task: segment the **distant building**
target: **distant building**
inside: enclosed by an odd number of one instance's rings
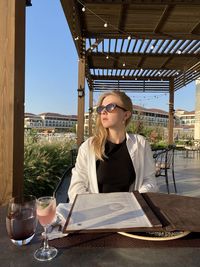
[[[25,128],[48,129],[62,129],[69,130],[74,127],[78,128],[77,127],[77,115],[66,115],[55,113],[46,112],[48,113],[42,113],[37,115],[32,113],[25,113],[25,117],[24,124]],[[169,117],[167,112],[163,110],[154,108],[146,108],[137,105],[133,105],[133,109],[132,120],[135,121],[141,121],[147,126],[158,126],[162,127],[167,128],[168,124]],[[174,118],[174,139],[181,139],[194,138],[195,113],[195,111],[187,111],[179,109],[175,111]],[[89,132],[89,113],[84,113],[85,121],[84,125],[85,133],[87,136]],[[96,112],[93,112],[92,116],[93,124],[94,128],[96,117]]]
[[[49,113],[42,113],[38,115],[37,115],[30,113],[25,113],[25,128],[35,128],[54,129],[70,129],[76,126],[77,122],[77,116],[75,115],[64,115],[56,113],[52,113],[48,112]]]
[[[137,105],[133,105],[133,113],[132,117],[133,121],[142,121],[148,126],[156,126],[167,127],[168,123],[168,112],[165,111],[160,109],[150,108],[152,109],[142,107]]]
[[[175,111],[175,116],[178,117],[179,125],[182,126],[194,126],[195,124],[195,111],[187,111],[179,109]]]
[[[174,137],[176,140],[181,139],[194,139],[194,135],[195,119],[195,111],[188,111],[180,109],[177,109],[175,112],[176,121],[176,125],[174,129]]]
[[[24,120],[24,127],[27,128],[42,128],[43,126],[43,122],[42,118],[38,115],[36,115],[32,113],[25,113]]]
[[[147,126],[156,126],[167,127],[168,123],[168,112],[165,111],[160,109],[148,109],[141,106],[135,105],[133,105],[133,109],[132,120],[135,121],[141,121]],[[86,135],[88,134],[89,130],[89,113],[85,113],[85,119],[84,130]],[[92,115],[93,123],[95,123],[96,117],[96,113],[95,111]],[[95,110],[95,108],[94,107],[94,112]]]

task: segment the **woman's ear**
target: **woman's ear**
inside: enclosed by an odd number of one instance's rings
[[[126,111],[125,114],[125,120],[129,119],[131,116],[131,112],[130,111]]]

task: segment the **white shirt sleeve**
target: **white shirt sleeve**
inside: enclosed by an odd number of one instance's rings
[[[72,176],[70,186],[68,192],[70,203],[72,203],[75,198],[77,194],[87,193],[88,191],[88,182],[89,184],[88,175],[88,163],[87,150],[87,146],[86,142],[81,145],[78,151],[78,153],[75,166],[72,170]]]

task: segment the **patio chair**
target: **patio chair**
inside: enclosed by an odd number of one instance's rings
[[[74,166],[75,165],[73,165],[69,167],[64,173],[56,188],[54,192],[54,195],[56,199],[57,205],[60,203],[70,202],[69,201],[68,194],[68,190],[70,183],[72,174],[72,170]]]
[[[165,179],[168,195],[170,193],[169,191],[169,187],[168,172],[171,168],[172,177],[174,186],[175,193],[177,193],[177,189],[175,180],[174,169],[174,147],[171,146],[158,152],[155,152],[153,156],[155,160],[155,164],[156,168],[155,176],[158,177],[162,176],[166,178]]]
[[[74,165],[75,164],[78,152],[78,149],[75,148],[70,150],[71,161],[71,165]]]

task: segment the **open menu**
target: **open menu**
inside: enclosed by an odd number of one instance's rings
[[[64,233],[81,232],[115,232],[122,231],[126,232],[153,231],[167,231],[180,230],[200,232],[200,198],[189,197],[177,195],[171,195],[159,193],[140,193],[136,191],[134,192],[100,193],[101,194],[83,194],[77,195],[69,213],[63,230]]]
[[[125,192],[121,193],[118,192],[116,193],[85,194],[77,195],[71,210],[67,219],[66,224],[64,230],[66,232],[74,232],[78,231],[85,232],[92,231],[96,232],[101,231],[118,231],[122,229],[151,229],[155,224],[156,220],[156,227],[162,227],[160,223],[156,218],[152,211],[149,218],[150,209],[146,214],[143,208],[133,193]]]

